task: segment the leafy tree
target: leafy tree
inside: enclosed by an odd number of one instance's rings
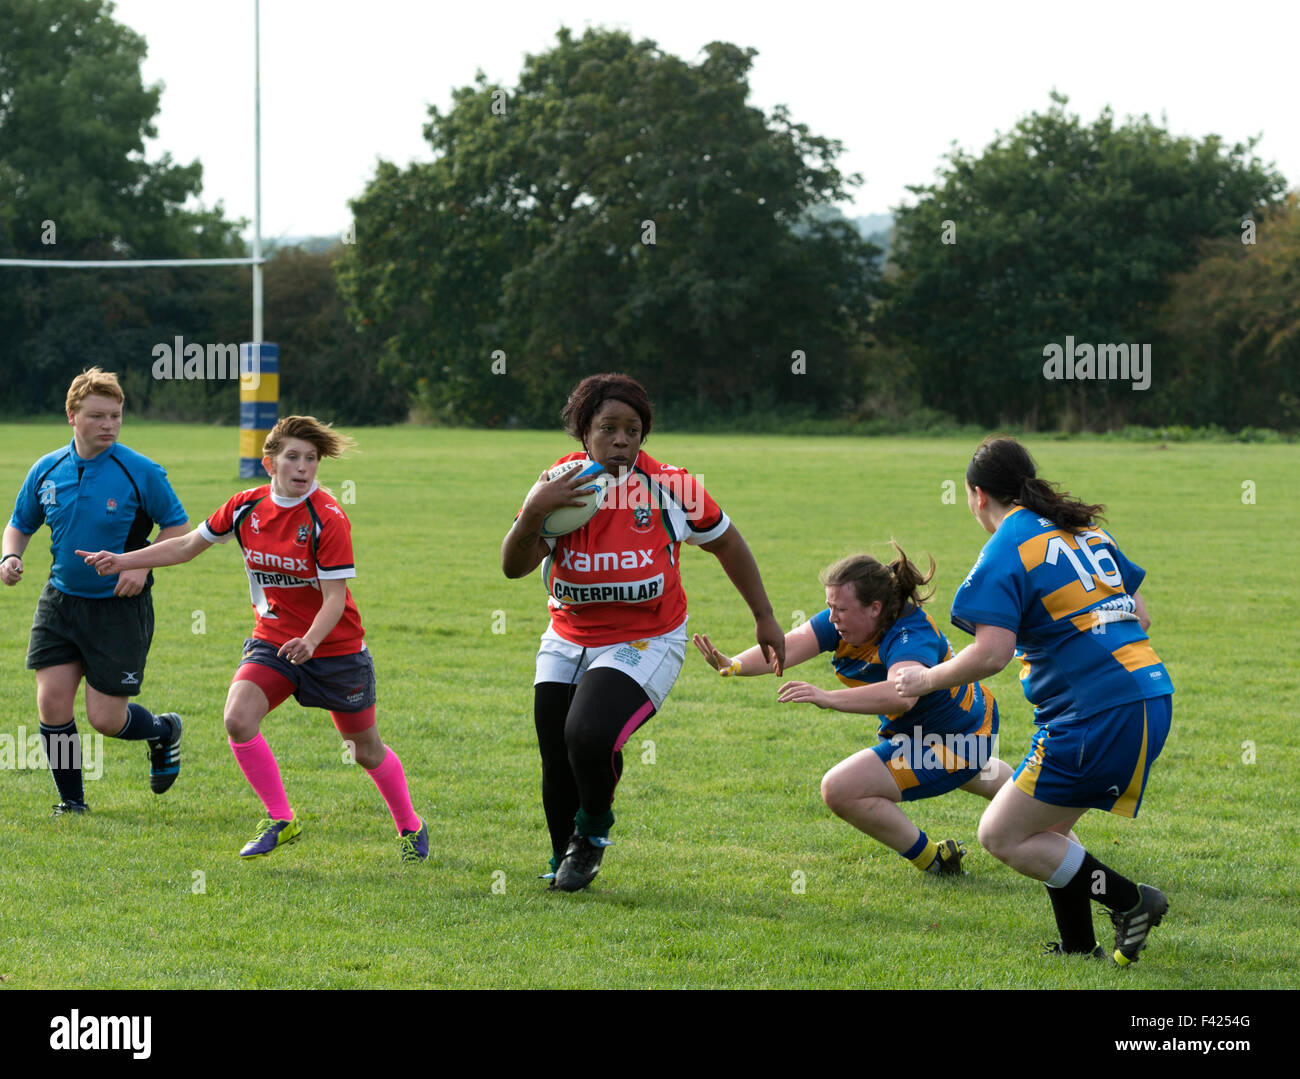
[[[349,323],[344,303],[338,292],[333,265],[339,250],[313,253],[291,248],[277,251],[265,270],[266,317],[281,351],[281,414],[313,414],[330,423],[380,425],[404,421],[409,410],[409,387],[379,373],[377,358],[368,354],[366,341]]]
[[[1169,384],[1171,404],[1187,424],[1202,425],[1216,423],[1234,430],[1247,426],[1300,427],[1300,220],[1300,194],[1292,192],[1284,203],[1247,222],[1237,236],[1206,242],[1201,260],[1189,270],[1174,277],[1168,298],[1160,313],[1161,324],[1173,344],[1177,362]]]
[[[198,161],[183,167],[166,155],[154,163],[144,158],[144,141],[157,135],[152,121],[159,108],[162,84],[145,87],[139,70],[147,49],[140,35],[112,19],[109,0],[0,0],[0,180],[4,181],[5,239],[10,249],[28,256],[101,257],[221,256],[229,251],[230,227],[217,211],[185,211],[182,204],[200,192],[202,171]],[[57,244],[42,244],[45,220],[56,224]]]
[[[898,211],[889,296],[877,313],[876,327],[914,363],[927,404],[978,423],[1022,422],[1032,426],[1072,420],[1083,424],[1166,419],[1156,414],[1170,355],[1155,319],[1171,273],[1192,267],[1203,238],[1239,234],[1242,218],[1276,200],[1285,187],[1282,177],[1250,155],[1255,141],[1227,147],[1213,134],[1200,141],[1171,135],[1144,116],[1117,126],[1108,108],[1090,125],[1065,111],[1066,98],[1053,93],[1051,109],[1024,119],[975,158],[955,148],[938,183],[910,188],[919,201]],[[1068,334],[1078,343],[1151,343],[1154,393],[1133,392],[1131,383],[1048,381],[1043,377],[1044,346],[1064,343]]]
[[[876,276],[874,253],[846,221],[807,218],[807,209],[842,196],[851,182],[834,167],[840,143],[811,134],[779,107],[769,116],[746,104],[753,51],[715,41],[693,65],[619,31],[587,30],[580,39],[562,29],[552,50],[527,59],[517,87],[508,92],[479,79],[455,91],[449,113],[432,108],[425,132],[435,159],[401,170],[384,162],[354,207],[358,242],[341,259],[340,280],[357,322],[374,338],[386,364],[417,384],[424,406],[448,422],[553,423],[565,392],[578,377],[597,370],[622,369],[646,381],[657,401],[700,417],[758,407],[803,407],[837,412],[853,404],[864,380],[861,334]]]
[[[0,254],[11,257],[90,258],[226,256],[243,254],[236,223],[224,221],[221,209],[185,209],[185,203],[201,191],[201,165],[175,165],[167,155],[152,163],[144,158],[144,140],[153,136],[161,85],[145,86],[139,73],[146,46],[141,36],[111,19],[112,5],[104,0],[0,0]],[[0,268],[0,372],[11,389],[6,406],[32,412],[60,406],[70,376],[92,362],[124,372],[147,369],[151,342],[170,339],[165,323],[169,309],[182,313],[186,337],[207,338],[216,276],[228,271],[52,271]]]

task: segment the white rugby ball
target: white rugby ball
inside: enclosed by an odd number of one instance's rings
[[[547,515],[542,524],[541,535],[550,538],[562,536],[585,526],[600,508],[612,478],[599,463],[586,458],[579,458],[556,466],[547,472],[545,480],[540,480],[530,489],[529,496],[543,483],[578,470],[578,478],[589,481],[577,490],[574,497],[583,505],[561,507]]]

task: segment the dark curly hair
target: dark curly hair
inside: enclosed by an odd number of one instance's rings
[[[1058,528],[1075,533],[1092,526],[1096,520],[1103,519],[1104,505],[1084,503],[1037,476],[1036,465],[1028,451],[1015,439],[1007,436],[990,436],[980,444],[967,467],[965,475],[966,483],[972,488],[979,487],[999,502],[1009,505],[1019,505],[1053,522]]]
[[[606,373],[589,376],[574,387],[561,413],[566,432],[585,446],[585,437],[593,418],[603,403],[610,399],[619,400],[634,409],[641,419],[641,442],[648,438],[652,427],[653,411],[648,394],[640,383],[626,374]]]

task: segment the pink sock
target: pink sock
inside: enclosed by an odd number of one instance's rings
[[[399,833],[418,830],[421,826],[420,818],[414,813],[401,761],[391,748],[386,747],[387,753],[380,765],[367,771],[379,790],[393,818]]]
[[[260,731],[255,738],[243,744],[228,740],[236,760],[247,780],[265,806],[268,816],[273,820],[290,820],[293,816],[281,778],[276,760]]]

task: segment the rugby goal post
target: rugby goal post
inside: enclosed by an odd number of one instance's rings
[[[260,0],[254,0],[254,84],[255,200],[252,257],[239,258],[120,259],[86,260],[0,258],[0,267],[21,267],[43,269],[129,269],[159,267],[176,268],[247,265],[252,267],[252,341],[239,344],[240,411],[239,466],[240,479],[266,476],[261,464],[261,445],[278,418],[278,344],[263,341],[263,267],[265,261],[262,248],[260,166]],[[182,356],[173,356],[174,363],[182,365]],[[202,363],[202,346],[191,345],[201,351],[198,362]]]

